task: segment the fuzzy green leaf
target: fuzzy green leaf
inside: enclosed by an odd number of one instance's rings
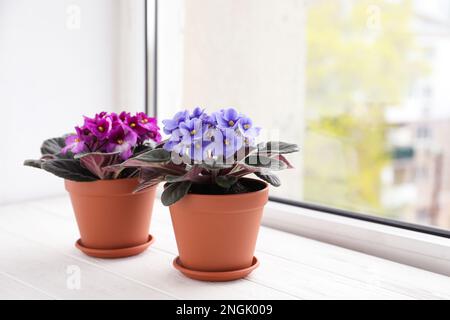
[[[139,170],[139,183],[138,187],[134,190],[134,193],[136,193],[153,186],[156,185],[164,180],[164,176],[163,173],[158,170],[156,170],[152,168],[143,168]]]
[[[95,176],[86,169],[82,167],[79,161],[67,159],[59,159],[55,160],[49,160],[42,163],[42,169],[51,173],[59,177],[69,180],[81,182],[88,181],[93,181],[98,180]]]
[[[264,168],[272,170],[283,170],[288,168],[288,166],[283,162],[277,159],[261,155],[251,155],[246,158],[245,159],[245,163],[247,166],[260,168]]]
[[[232,168],[234,165],[234,163],[231,164],[218,162],[212,162],[208,163],[202,163],[198,165],[207,170],[218,170]]]
[[[266,143],[262,143],[258,145],[258,153],[273,153],[284,154],[296,152],[300,151],[298,145],[294,144],[287,143],[285,142],[271,141]]]
[[[281,182],[278,176],[274,175],[275,174],[267,173],[255,172],[255,175],[259,177],[261,179],[276,187],[279,187],[281,184]]]
[[[44,155],[50,154],[52,155],[59,154],[64,147],[65,145],[65,138],[63,137],[56,137],[58,138],[53,138],[45,140],[42,145],[41,148],[41,154]]]
[[[25,160],[24,162],[24,166],[28,166],[41,169],[42,167],[42,165],[43,161],[41,160]]]
[[[99,179],[107,179],[116,178],[124,168],[117,166],[113,166],[121,162],[120,153],[105,153],[95,152],[93,153],[88,153],[80,155],[75,156],[75,159],[79,159],[81,166],[89,170],[92,174],[96,175]],[[114,171],[111,167],[116,169]]]
[[[193,182],[189,181],[181,181],[183,182],[178,182],[167,184],[166,183],[167,187],[164,190],[161,196],[161,200],[162,202],[165,206],[169,206],[175,203],[184,197],[188,192]]]
[[[200,175],[203,170],[202,166],[196,165],[192,167],[184,174],[180,175],[175,175],[169,174],[165,176],[165,180],[170,183],[177,182],[186,181],[188,180],[192,182],[199,182],[210,178],[200,176]]]
[[[216,183],[220,186],[227,189],[231,187],[233,185],[238,181],[238,178],[234,176],[228,175],[224,175],[220,176],[217,176],[216,179]]]
[[[166,162],[170,160],[171,158],[171,154],[169,151],[159,148],[161,149],[154,149],[143,153],[132,159],[147,162]]]

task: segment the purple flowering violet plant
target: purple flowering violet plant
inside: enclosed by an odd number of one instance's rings
[[[161,137],[156,119],[148,116],[142,112],[132,115],[128,112],[114,113],[100,112],[92,118],[85,116],[83,126],[75,126],[75,133],[56,138],[45,140],[41,148],[41,158],[37,160],[25,160],[25,165],[43,169],[65,179],[77,181],[93,181],[101,179],[108,179],[129,178],[137,176],[140,171],[136,168],[125,168],[117,165],[131,158],[149,151],[153,149],[155,144],[161,142]]]
[[[191,112],[184,110],[176,113],[172,119],[163,120],[163,132],[170,136],[154,149],[131,158],[118,165],[122,168],[140,168],[140,184],[136,192],[161,182],[166,182],[164,191],[161,198],[164,205],[170,205],[181,199],[188,193],[217,194],[229,194],[255,191],[255,185],[248,179],[243,179],[246,175],[253,174],[274,186],[280,186],[280,179],[270,171],[293,168],[283,154],[293,153],[299,150],[297,145],[283,142],[264,142],[257,144],[257,137],[262,129],[254,125],[252,119],[232,108],[223,109],[208,115],[204,109],[196,108]]]

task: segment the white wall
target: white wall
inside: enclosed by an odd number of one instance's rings
[[[82,115],[88,115],[103,110],[144,110],[144,19],[143,0],[74,0],[70,1],[54,0],[0,0],[0,110],[1,114],[0,137],[0,203],[64,193],[62,180],[39,170],[22,166],[23,160],[38,157],[40,144],[46,138],[72,131],[74,126],[82,122]]]
[[[304,133],[305,59],[305,12],[302,1],[292,0],[275,1],[271,0],[159,0],[158,31],[158,115],[160,119],[170,117],[180,108],[206,107],[209,112],[225,107],[233,106],[249,116],[260,126],[264,128],[261,138],[266,139],[296,142],[303,146]],[[279,173],[284,186],[272,189],[272,194],[297,199],[303,196],[303,174],[302,153],[297,153],[289,156],[296,168]]]

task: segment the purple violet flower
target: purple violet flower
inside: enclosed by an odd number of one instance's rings
[[[201,118],[204,114],[205,109],[201,109],[200,107],[196,107],[192,112],[190,115],[190,119],[197,118]]]
[[[188,120],[180,124],[180,129],[179,129],[182,136],[182,143],[188,145],[192,144],[193,141],[197,141],[202,139],[204,131],[204,126],[202,120],[197,118],[193,118],[193,119]]]
[[[187,155],[189,156],[189,158],[197,162],[201,162],[207,159],[208,157],[208,147],[210,143],[211,142],[199,140],[201,141],[195,141],[189,146],[185,147]]]
[[[218,127],[222,129],[231,128],[235,129],[241,116],[239,114],[234,108],[228,108],[215,113],[215,115]]]
[[[246,144],[253,145],[256,138],[259,134],[261,130],[261,128],[253,126],[253,121],[249,118],[244,116],[239,119],[238,124],[239,131],[241,132],[244,137],[244,142],[245,140]]]
[[[175,129],[172,133],[170,137],[166,143],[164,144],[163,148],[168,151],[174,151],[175,147],[181,143],[182,133],[181,135],[180,129]]]
[[[227,159],[232,157],[245,145],[253,145],[261,129],[253,126],[252,120],[244,115],[240,114],[233,108],[223,109],[209,116],[203,109],[197,107],[190,113],[187,111],[180,111],[171,119],[162,121],[165,125],[164,132],[171,135],[163,147],[167,151],[177,152],[181,155],[187,155],[192,159],[196,161],[205,161],[205,159],[212,157],[218,159],[223,158]]]
[[[180,123],[190,118],[189,114],[190,113],[187,110],[183,111],[177,112],[173,118],[164,120],[162,122],[164,125],[163,131],[167,134],[171,134],[174,130],[179,128]]]
[[[229,128],[221,130],[216,129],[213,134],[212,144],[211,149],[212,155],[216,157],[220,157],[224,156],[225,160],[232,156],[242,147],[244,142],[244,138],[237,132],[234,129]]]

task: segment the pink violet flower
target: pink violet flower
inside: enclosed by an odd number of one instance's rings
[[[65,140],[65,142],[66,146],[62,149],[62,153],[65,154],[69,151],[70,151],[75,154],[83,152],[87,149],[86,148],[85,142],[83,138],[83,131],[79,126],[75,127],[77,133],[73,135],[69,135]]]
[[[111,132],[109,136],[108,142],[106,146],[106,152],[120,152],[121,159],[126,160],[132,156],[132,149],[136,144],[138,136],[133,130],[127,128],[125,129],[121,126],[116,126]]]
[[[70,151],[75,154],[90,152],[119,152],[121,156],[124,160],[132,156],[135,148],[140,145],[149,140],[156,142],[161,142],[161,136],[157,124],[157,120],[141,112],[133,116],[128,112],[123,111],[119,114],[115,113],[100,112],[92,118],[84,116],[84,125],[75,127],[76,133],[67,137],[65,142],[64,153]]]

